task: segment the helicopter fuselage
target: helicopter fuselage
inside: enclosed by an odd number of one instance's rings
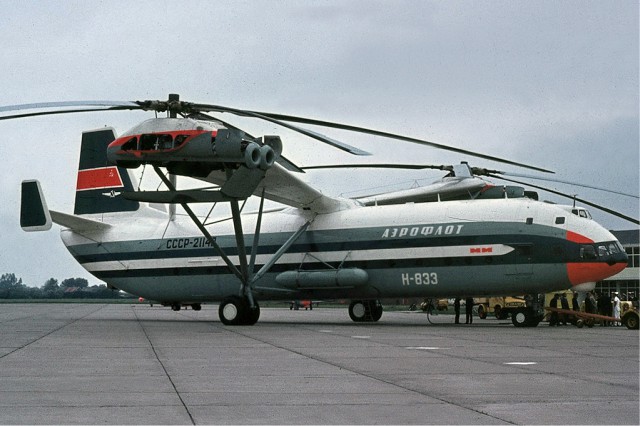
[[[254,291],[259,300],[318,299],[374,299],[400,297],[449,297],[540,293],[570,288],[588,290],[599,280],[615,274],[626,267],[627,257],[614,236],[591,219],[580,217],[556,206],[527,199],[499,199],[359,207],[326,214],[318,214],[291,208],[264,214],[255,264],[255,271],[265,264],[293,233],[308,220],[312,222],[287,251],[256,283]],[[128,293],[167,304],[215,302],[239,293],[240,283],[193,224],[178,217],[173,221],[153,209],[145,208],[137,213],[138,218],[115,214],[104,216],[104,221],[113,225],[109,230],[81,235],[69,230],[62,230],[62,239],[71,253],[83,267],[98,278]],[[210,226],[210,232],[235,264],[238,260],[234,230],[230,220]],[[256,215],[243,215],[245,245],[250,249],[254,235],[245,232],[255,226]]]

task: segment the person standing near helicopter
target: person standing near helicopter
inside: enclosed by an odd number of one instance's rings
[[[473,319],[473,311],[474,299],[471,297],[467,297],[465,303],[466,320],[465,324],[471,324]]]
[[[613,326],[617,326],[621,325],[620,320],[621,313],[620,306],[620,300],[618,296],[619,292],[614,292],[613,294],[614,296],[612,300],[612,304],[613,316],[617,319]]]

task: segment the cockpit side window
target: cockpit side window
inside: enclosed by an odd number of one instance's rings
[[[137,148],[137,137],[133,137],[128,140],[122,145],[122,150],[126,151],[131,150],[136,150]]]
[[[583,259],[592,260],[597,258],[596,252],[594,246],[590,245],[581,245],[580,248],[580,257]]]

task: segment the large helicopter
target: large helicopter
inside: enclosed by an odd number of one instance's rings
[[[167,112],[168,117],[154,117],[117,136],[113,128],[83,132],[74,214],[48,210],[39,180],[22,182],[21,226],[28,231],[47,230],[54,222],[62,226],[62,241],[85,269],[114,288],[178,309],[187,305],[199,310],[202,303],[218,302],[220,320],[227,325],[253,325],[260,319],[259,300],[350,299],[349,315],[353,321],[378,321],[384,311],[379,299],[394,297],[411,298],[532,294],[564,289],[590,290],[596,282],[620,272],[628,261],[623,248],[611,233],[591,219],[586,209],[553,205],[537,201],[534,194],[519,187],[496,187],[476,175],[504,177],[505,172],[473,168],[466,164],[451,166],[410,165],[406,167],[438,168],[450,174],[441,181],[421,188],[356,198],[329,197],[295,175],[305,170],[282,156],[286,143],[277,134],[255,137],[216,116],[223,113],[265,120],[357,156],[368,152],[291,123],[324,126],[420,144],[545,173],[550,170],[415,138],[348,125],[293,116],[179,101],[177,94],[164,101],[107,102],[103,101],[27,104],[0,108],[0,120],[26,118],[39,115],[132,110]],[[135,191],[133,169],[143,165],[152,167],[167,189],[152,191]],[[229,204],[231,220],[215,220],[197,215],[191,207],[193,203]],[[534,303],[512,315],[515,326],[536,326],[542,318],[542,307]],[[174,176],[188,176],[206,184],[201,189],[177,190]],[[154,203],[181,204],[189,218],[152,208]],[[239,203],[251,197],[261,200],[256,214],[242,214]],[[282,204],[280,208],[264,210],[265,199]]]

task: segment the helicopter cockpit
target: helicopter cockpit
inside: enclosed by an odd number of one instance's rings
[[[588,219],[592,220],[592,217],[590,213],[587,209],[581,207],[569,206],[564,206],[560,205],[559,207],[560,207],[573,214],[582,218]]]

